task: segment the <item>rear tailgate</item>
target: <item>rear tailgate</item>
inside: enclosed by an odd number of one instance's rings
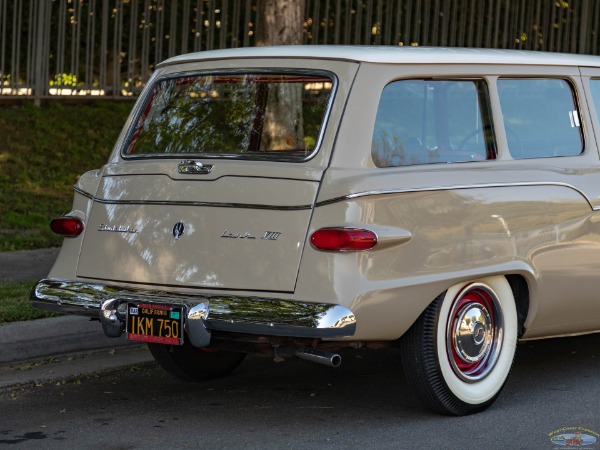
[[[216,163],[209,179],[190,179],[174,174],[178,160],[159,163],[142,163],[108,167],[98,192],[88,221],[77,273],[81,277],[159,285],[191,285],[196,287],[292,292],[318,186],[319,170],[313,173],[314,178],[301,180],[287,178],[242,176],[243,171],[248,173],[248,166],[231,162]],[[285,169],[273,167],[276,172],[285,173]]]

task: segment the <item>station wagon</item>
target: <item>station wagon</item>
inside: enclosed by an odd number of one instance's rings
[[[38,282],[31,294],[31,303],[41,309],[97,317],[107,335],[147,343],[156,360],[165,370],[186,381],[202,381],[230,374],[249,352],[267,354],[279,360],[298,357],[335,367],[341,363],[341,349],[399,347],[407,381],[424,405],[443,414],[462,415],[484,410],[498,398],[510,372],[518,341],[600,331],[600,164],[597,139],[600,133],[596,103],[600,103],[600,57],[500,50],[322,46],[224,49],[177,56],[159,65],[135,105],[106,165],[83,175],[76,184],[72,210],[52,222],[52,230],[66,238],[50,276]]]

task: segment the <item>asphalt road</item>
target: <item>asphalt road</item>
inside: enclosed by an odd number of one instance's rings
[[[137,348],[101,351],[83,355],[53,357],[33,363],[0,365],[0,381],[6,377],[5,387],[20,382],[26,383],[19,387],[0,389],[0,446],[31,449],[66,448],[115,449],[162,448],[261,449],[373,448],[394,449],[542,449],[565,448],[551,442],[552,437],[578,431],[599,440],[585,449],[600,449],[600,335],[520,343],[514,370],[502,395],[490,410],[473,416],[458,418],[435,415],[422,408],[406,385],[402,375],[398,352],[394,350],[345,352],[342,367],[334,369],[295,359],[280,363],[251,355],[229,378],[202,384],[186,384],[173,379],[153,364],[147,350]],[[0,279],[35,279],[45,276],[57,250],[44,251],[0,253]],[[60,326],[60,318],[43,326],[49,336],[38,336],[25,329],[30,324],[19,324],[22,344],[34,348],[57,347],[50,324]],[[6,340],[4,349],[15,344]]]
[[[565,448],[551,443],[551,437],[577,429],[590,436],[600,432],[600,334],[581,337],[532,342],[520,344],[513,373],[501,397],[488,411],[472,416],[455,418],[435,415],[422,408],[404,383],[397,350],[361,351],[345,353],[341,367],[334,369],[295,359],[280,363],[259,357],[249,357],[229,378],[202,384],[180,383],[152,364],[58,383],[7,390],[0,395],[0,444],[18,448],[154,449],[165,448],[256,449],[336,449],[365,448],[400,449],[542,449]],[[600,435],[598,441],[585,449],[600,449]]]

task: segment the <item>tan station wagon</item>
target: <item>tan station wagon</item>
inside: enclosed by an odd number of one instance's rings
[[[160,64],[134,108],[105,167],[83,175],[77,183],[72,211],[52,222],[53,230],[67,238],[51,274],[35,286],[30,299],[37,308],[99,318],[106,335],[146,342],[161,367],[184,380],[199,381],[227,375],[239,365],[247,353],[267,353],[278,359],[299,357],[336,367],[341,363],[339,349],[400,346],[405,376],[419,398],[435,411],[459,415],[485,410],[498,397],[512,367],[517,341],[600,331],[600,162],[596,136],[600,136],[600,57],[473,49],[301,46],[221,50],[179,56]]]

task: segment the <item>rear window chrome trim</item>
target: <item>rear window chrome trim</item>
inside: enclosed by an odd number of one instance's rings
[[[286,67],[250,68],[197,71],[185,71],[169,73],[150,80],[134,109],[134,114],[119,151],[120,157],[124,160],[150,160],[179,159],[183,158],[190,159],[254,161],[260,161],[294,163],[305,163],[314,158],[320,151],[326,130],[328,127],[332,109],[338,89],[339,79],[335,73],[327,70],[319,69],[298,69]],[[228,75],[253,75],[255,74],[311,75],[329,77],[332,83],[331,93],[323,119],[321,129],[315,147],[311,153],[302,159],[284,157],[276,159],[258,155],[248,156],[228,154],[220,155],[196,153],[181,153],[171,154],[161,153],[129,155],[125,152],[129,148],[139,120],[144,111],[153,97],[155,88],[161,83],[166,80],[184,77]]]

